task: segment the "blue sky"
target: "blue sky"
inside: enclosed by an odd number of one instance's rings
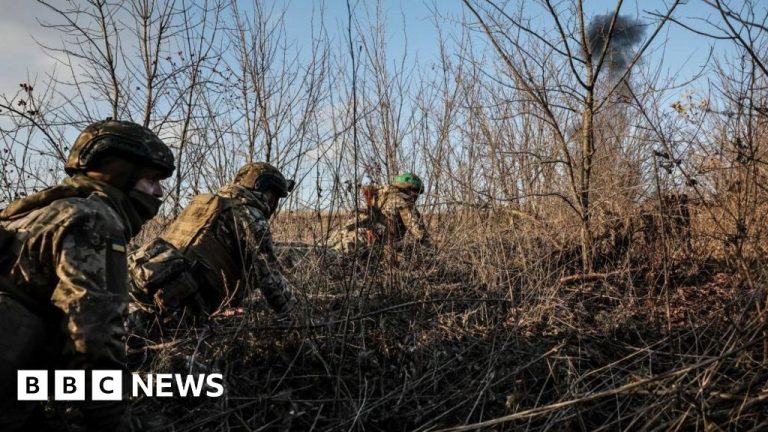
[[[469,14],[461,0],[381,0],[381,9],[387,40],[386,52],[390,63],[398,61],[407,52],[405,70],[416,68],[428,77],[429,67],[438,57],[437,31],[435,20],[439,22],[444,36],[450,38],[462,32],[462,19]],[[55,62],[37,45],[36,41],[54,46],[62,40],[54,31],[41,28],[37,22],[53,19],[52,13],[48,9],[34,1],[25,1],[21,8],[17,0],[0,0],[0,5],[6,13],[0,14],[0,30],[3,39],[0,48],[0,95],[11,97],[18,91],[20,82],[34,82],[38,90],[46,80],[46,75],[52,73]],[[264,6],[286,11],[285,22],[286,40],[292,49],[300,50],[300,57],[306,55],[311,46],[312,37],[322,22],[330,37],[335,55],[347,56],[347,4],[345,0],[276,0],[261,2]],[[657,65],[661,60],[662,74],[672,77],[676,83],[682,83],[697,74],[704,65],[711,47],[715,48],[715,56],[732,55],[731,43],[723,42],[718,45],[713,40],[692,33],[674,24],[669,24],[659,35],[645,61]],[[716,19],[714,12],[700,0],[689,0],[678,8],[676,16],[688,23],[703,27],[701,20],[708,18]],[[639,16],[642,21],[651,21],[648,11],[665,11],[669,1],[655,0],[626,0],[622,9],[622,15]],[[352,36],[359,39],[358,31],[367,31],[377,3],[371,0],[350,0],[360,26]],[[522,4],[524,14],[534,20],[542,31],[552,30],[551,24],[544,20],[547,15],[540,3],[529,0]],[[610,12],[615,5],[614,1],[587,1],[585,2],[587,17]],[[672,99],[690,90],[705,91],[706,76],[702,80],[684,86],[672,93]],[[475,34],[479,47],[487,46],[483,35]],[[252,4],[253,0],[238,0],[243,9]],[[521,4],[510,1],[509,6]],[[570,4],[566,1],[557,4]]]
[[[37,21],[49,18],[52,14],[43,6],[29,0],[22,8],[17,0],[0,0],[0,5],[6,12],[0,15],[0,26],[3,42],[0,46],[0,94],[13,94],[21,81],[43,80],[46,73],[50,73],[54,63],[35,42],[56,43],[58,35],[54,32],[40,27]],[[445,35],[460,31],[460,19],[466,12],[461,0],[383,0],[382,9],[388,40],[388,54],[392,60],[399,59],[404,53],[407,39],[407,61],[427,66],[437,57],[437,31],[434,24],[434,12],[438,14]],[[297,49],[306,49],[310,46],[312,25],[319,26],[321,14],[326,28],[336,44],[346,44],[347,5],[345,0],[314,1],[310,0],[279,0],[265,3],[279,9],[286,8],[286,35],[288,41],[295,41]],[[709,48],[715,44],[713,40],[696,35],[673,24],[660,34],[656,46],[666,41],[664,68],[671,72],[682,70],[682,78],[693,76],[706,60]],[[695,20],[709,17],[717,19],[713,11],[701,1],[689,0],[678,8],[677,16],[689,23],[698,24]],[[665,9],[669,1],[656,0],[634,1],[624,1],[621,13],[647,18],[647,11]],[[356,18],[364,24],[376,2],[363,0],[351,0]],[[584,2],[588,15],[609,12],[616,3],[602,0]],[[527,15],[533,17],[543,15],[543,9],[535,2],[529,0],[522,4]],[[662,55],[660,50],[651,55],[651,61],[655,61]],[[253,0],[238,0],[245,7]],[[716,47],[716,53],[721,54],[723,43]]]
[[[439,14],[444,34],[459,33],[461,17],[469,14],[461,0],[384,0],[382,9],[385,21],[389,44],[388,53],[391,59],[399,59],[405,51],[406,40],[408,57],[411,62],[429,63],[438,57],[437,32],[434,24],[435,13]],[[697,74],[709,56],[710,48],[714,47],[716,55],[722,55],[723,46],[727,44],[695,34],[671,22],[659,35],[649,61],[659,61],[663,55],[663,68],[671,74],[682,72],[680,79],[684,80]],[[313,12],[318,15],[321,2],[295,0],[284,2],[288,12],[286,19],[288,38],[300,41],[309,39]],[[329,0],[324,3],[325,24],[330,34],[339,42],[346,43],[347,5],[346,0]],[[678,6],[675,16],[690,24],[704,29],[703,19],[718,20],[715,12],[700,0],[689,0]],[[648,13],[665,11],[671,2],[659,0],[628,0],[623,3],[621,13],[649,22],[652,18]],[[587,16],[612,12],[615,6],[614,0],[589,0],[584,2]],[[366,8],[371,9],[375,2],[362,0],[351,0],[357,20],[366,21]],[[545,17],[544,10],[538,2],[529,0],[522,3],[525,14],[531,17]],[[241,4],[246,5],[249,0],[240,0]]]

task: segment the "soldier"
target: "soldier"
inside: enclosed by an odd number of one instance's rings
[[[349,253],[358,250],[365,250],[377,244],[383,244],[390,253],[408,235],[418,243],[425,245],[430,243],[430,238],[422,218],[415,205],[419,195],[424,192],[424,186],[422,181],[416,174],[405,172],[396,176],[390,185],[381,187],[369,186],[362,188],[366,201],[367,209],[352,217],[343,223],[341,227],[332,233],[329,239],[329,245],[340,252]]]
[[[280,198],[286,197],[293,188],[294,182],[285,178],[280,171],[267,162],[248,163],[238,171],[232,183],[225,185],[214,194],[197,195],[173,223],[155,240],[144,246],[129,257],[129,266],[134,288],[134,295],[139,307],[153,311],[156,305],[162,313],[165,309],[179,310],[185,307],[196,315],[213,313],[239,304],[252,289],[258,288],[274,311],[284,316],[293,310],[296,299],[280,270],[267,220],[275,213]]]
[[[16,371],[20,369],[100,369],[125,370],[124,320],[128,302],[126,244],[160,208],[162,192],[160,180],[169,177],[175,169],[173,153],[151,130],[133,123],[108,119],[87,126],[75,141],[65,166],[68,177],[61,184],[13,202],[0,213],[0,230],[6,234],[0,248],[0,404],[0,431],[43,430],[41,405],[30,402],[16,402]],[[145,430],[148,420],[130,416],[126,402],[89,402],[79,403],[87,431],[116,431]]]

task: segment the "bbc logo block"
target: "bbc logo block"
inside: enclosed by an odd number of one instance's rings
[[[121,371],[117,370],[94,370],[92,374],[91,399],[97,401],[115,401],[122,400],[122,382],[123,376]]]
[[[22,401],[45,401],[52,395],[55,401],[120,401],[126,396],[125,391],[131,389],[130,397],[201,397],[221,397],[224,393],[223,374],[199,374],[193,375],[171,374],[147,374],[143,376],[137,373],[130,375],[129,383],[124,383],[123,372],[119,370],[57,370],[53,371],[53,384],[49,383],[49,370],[18,370],[17,375],[17,400]]]
[[[86,401],[86,371],[82,370],[54,370],[53,393],[54,400],[67,401]],[[17,397],[19,401],[46,401],[49,396],[48,370],[19,370],[17,374]],[[90,400],[99,401],[117,401],[122,400],[122,382],[123,378],[121,370],[93,370],[91,376]]]
[[[17,395],[19,401],[44,401],[48,399],[48,370],[19,370],[17,374]]]
[[[85,400],[85,370],[56,370],[55,372],[54,399],[62,401],[81,401]]]

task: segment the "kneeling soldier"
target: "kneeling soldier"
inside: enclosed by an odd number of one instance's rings
[[[198,195],[157,239],[144,246],[129,257],[130,272],[135,287],[134,296],[142,305],[173,311],[184,308],[196,314],[211,314],[220,309],[238,305],[251,290],[258,288],[274,311],[285,315],[296,305],[296,299],[280,270],[267,219],[276,211],[280,197],[285,198],[293,188],[294,182],[285,178],[280,171],[266,162],[248,163],[238,171],[233,182],[222,187],[216,193]]]
[[[329,236],[329,246],[343,253],[350,253],[361,249],[366,250],[373,245],[382,244],[387,248],[388,253],[392,255],[397,244],[401,242],[408,236],[417,242],[423,244],[430,244],[430,238],[420,213],[416,208],[417,197],[424,192],[423,182],[418,176],[409,172],[404,172],[394,178],[391,184],[383,187],[375,186],[368,186],[361,188],[366,200],[366,209],[360,211],[359,215],[353,215]]]
[[[128,303],[126,244],[160,208],[162,192],[160,180],[169,177],[175,169],[173,153],[151,130],[133,123],[108,119],[89,125],[77,138],[65,166],[68,177],[59,185],[13,202],[0,213],[0,249],[0,431],[41,430],[40,405],[33,402],[16,402],[16,371],[20,369],[85,369],[87,378],[93,369],[125,370],[126,355],[123,324]],[[147,423],[129,415],[126,402],[89,402],[79,402],[87,431],[118,431],[145,430]]]

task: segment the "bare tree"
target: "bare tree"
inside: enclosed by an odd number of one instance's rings
[[[617,22],[621,21],[622,0],[617,2],[606,28],[600,27],[600,42],[590,32],[590,26],[580,1],[572,3],[567,7],[548,1],[542,3],[556,29],[553,34],[534,27],[523,17],[521,9],[516,15],[512,16],[494,1],[463,1],[477,21],[506,67],[514,83],[530,100],[544,122],[548,124],[560,149],[561,164],[566,171],[570,188],[568,195],[557,195],[577,213],[580,221],[582,266],[585,272],[591,271],[593,259],[592,201],[594,166],[597,148],[596,141],[596,117],[625,82],[634,66],[677,7],[679,2],[672,4],[637,51],[620,66],[622,70],[614,71],[608,69],[616,63],[611,49],[617,36]],[[605,75],[613,75],[608,84],[601,84]]]

